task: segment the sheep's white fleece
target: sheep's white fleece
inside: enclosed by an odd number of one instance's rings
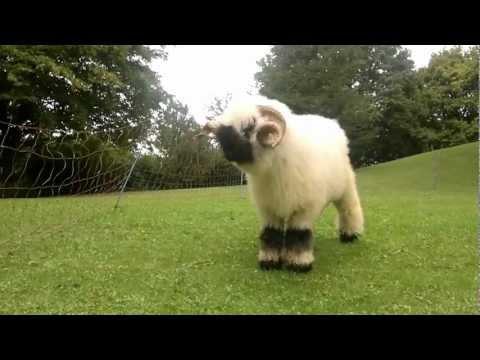
[[[335,203],[340,215],[340,230],[349,234],[363,232],[363,215],[356,188],[355,176],[349,158],[348,140],[343,129],[339,125],[337,121],[316,115],[296,115],[285,105],[277,101],[261,97],[257,97],[245,103],[233,104],[219,120],[223,125],[227,123],[241,129],[243,121],[252,116],[259,116],[256,105],[267,105],[279,111],[286,121],[286,134],[276,149],[266,150],[254,142],[254,152],[256,159],[252,165],[243,165],[239,166],[247,175],[249,189],[264,224],[279,226],[286,223],[290,227],[311,228],[316,217],[320,215],[330,202]]]

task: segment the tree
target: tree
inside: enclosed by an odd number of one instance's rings
[[[208,113],[207,118],[212,118],[221,115],[227,107],[230,102],[232,98],[232,94],[231,93],[227,93],[224,97],[215,97],[213,100],[212,104],[210,104],[207,111]]]
[[[397,74],[388,79],[389,84],[379,95],[379,104],[378,108],[380,114],[377,121],[377,141],[375,141],[374,157],[380,162],[392,160],[423,152],[422,140],[418,137],[421,130],[419,119],[425,110],[423,103],[419,100],[418,91],[420,84],[416,73],[412,72],[407,74],[403,73]]]
[[[386,93],[392,84],[390,79],[399,74],[409,74],[413,72],[413,63],[409,58],[409,52],[399,46],[352,46],[304,45],[302,46],[274,46],[271,53],[259,62],[261,71],[255,75],[262,95],[272,97],[286,103],[297,113],[313,113],[338,119],[350,139],[352,162],[356,165],[363,165],[382,160],[382,155],[378,150],[378,143],[382,141],[379,125],[381,114],[382,94]]]
[[[57,184],[70,177],[88,177],[91,169],[99,169],[107,164],[130,161],[130,151],[138,147],[140,143],[145,142],[151,133],[151,117],[160,107],[167,95],[160,85],[157,75],[149,67],[150,60],[157,57],[166,58],[164,48],[153,50],[145,46],[134,45],[130,46],[15,46],[1,45],[0,50],[0,141],[2,145],[0,161],[0,182],[8,186],[7,181],[24,186],[35,183],[46,183],[54,178]],[[61,131],[66,135],[56,138],[40,136],[38,130],[18,127],[25,126]],[[28,150],[34,147],[42,153],[47,143],[49,152],[57,154],[57,158],[48,160],[31,154]],[[84,164],[63,161],[61,155],[87,159]],[[82,135],[82,146],[77,145],[79,130]],[[21,145],[26,151],[21,153],[16,151]],[[48,177],[49,173],[55,173],[55,177]],[[40,174],[47,177],[39,179]]]
[[[159,50],[153,50],[145,46],[136,45],[126,46],[42,46],[38,45],[26,46],[17,46],[1,45],[0,50],[0,121],[51,129],[74,130],[100,130],[108,134],[126,126],[129,130],[124,137],[119,138],[120,146],[134,147],[137,141],[147,137],[149,129],[149,119],[167,95],[161,87],[157,75],[149,67],[150,60],[157,57],[165,58],[166,54],[161,46]],[[9,141],[16,141],[13,136]],[[4,123],[0,130],[5,128]]]
[[[433,54],[428,67],[419,70],[418,77],[420,85],[418,91],[418,99],[424,106],[424,111],[419,117],[419,124],[418,136],[424,145],[423,151],[457,145],[478,140],[478,101],[479,97],[478,84],[480,45],[465,50],[460,46],[459,46]]]
[[[153,154],[143,155],[135,167],[133,178],[129,186],[133,187],[142,188],[156,182],[166,188],[171,188],[195,186],[204,186],[215,178],[217,185],[226,185],[229,177],[238,175],[238,171],[226,161],[216,145],[211,143],[209,139],[196,137],[201,128],[189,113],[188,107],[182,104],[173,96],[169,96],[153,119],[153,131],[156,135],[150,142],[150,149]],[[214,103],[218,112],[224,101],[217,98]]]

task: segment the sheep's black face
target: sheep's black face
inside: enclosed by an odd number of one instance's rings
[[[240,164],[245,163],[252,163],[254,159],[253,156],[252,146],[250,142],[244,137],[236,131],[236,129],[231,126],[227,126],[221,125],[218,129],[216,133],[216,137],[219,142],[224,153],[225,157],[228,161],[232,161],[236,162]]]

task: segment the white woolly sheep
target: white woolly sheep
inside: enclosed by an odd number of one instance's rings
[[[220,116],[207,122],[203,129],[203,134],[214,135],[218,141],[226,158],[246,173],[250,192],[262,222],[258,259],[261,269],[279,268],[284,264],[289,270],[300,271],[310,271],[314,260],[313,251],[313,227],[316,220],[330,203],[334,203],[339,215],[338,227],[341,242],[352,242],[363,232],[363,214],[357,190],[355,176],[349,158],[348,139],[337,121],[314,115],[299,115],[292,113],[287,106],[277,101],[261,97],[246,103],[231,106]]]

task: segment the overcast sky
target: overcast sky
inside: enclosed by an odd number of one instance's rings
[[[153,69],[160,74],[162,86],[169,92],[175,95],[180,101],[188,106],[196,121],[203,124],[208,108],[215,96],[223,97],[230,92],[234,97],[243,95],[250,91],[255,93],[254,82],[254,75],[259,69],[256,62],[264,56],[271,47],[267,45],[180,45],[166,47],[169,55],[167,62],[155,61],[152,65]],[[452,46],[442,45],[402,45],[411,50],[412,58],[417,68],[428,65],[431,54]]]

